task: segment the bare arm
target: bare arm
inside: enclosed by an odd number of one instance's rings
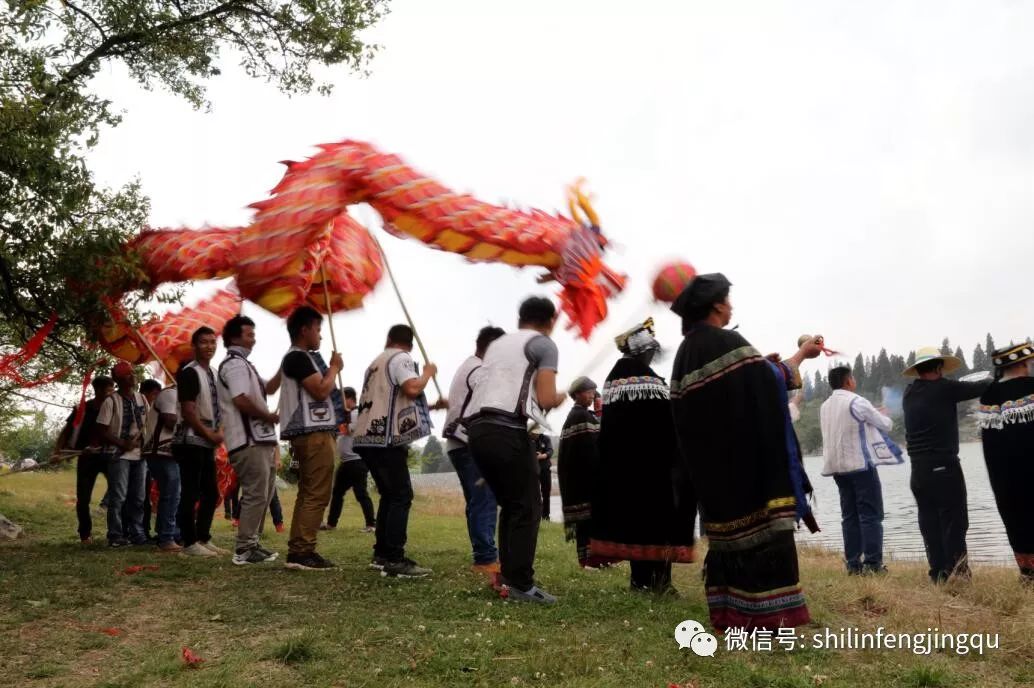
[[[282,380],[282,368],[277,370],[276,374],[265,384],[265,390],[266,394],[275,394],[280,387]]]
[[[223,440],[223,436],[220,430],[213,430],[204,424],[199,415],[196,401],[183,401],[181,404],[181,411],[183,419],[194,432],[208,441],[213,444],[220,444]]]
[[[343,367],[341,356],[336,352],[332,354],[328,370],[322,376],[317,372],[310,375],[300,382],[309,395],[318,401],[326,400],[335,386],[337,376]],[[282,373],[282,369],[275,377],[278,388]]]
[[[233,403],[236,408],[243,413],[252,417],[261,419],[273,425],[279,422],[279,418],[278,414],[269,412],[265,404],[259,405],[245,394],[241,394],[233,398]]]
[[[423,393],[427,385],[437,372],[437,366],[433,363],[427,363],[420,377],[410,379],[404,382],[401,387],[404,394],[411,399],[416,399]]]
[[[565,402],[565,396],[557,392],[556,385],[556,371],[547,369],[540,369],[536,377],[536,394],[539,405],[545,412],[558,407]]]

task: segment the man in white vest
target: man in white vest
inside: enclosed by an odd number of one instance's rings
[[[240,490],[240,516],[233,560],[234,565],[254,565],[274,560],[279,555],[259,545],[262,524],[275,490],[275,457],[279,416],[270,410],[266,402],[266,396],[275,392],[280,386],[281,371],[268,382],[263,380],[249,359],[256,341],[254,321],[239,314],[227,322],[223,330],[223,340],[228,352],[218,371],[218,391],[229,459],[238,479]]]
[[[112,376],[117,386],[117,392],[104,399],[96,420],[103,439],[103,452],[108,457],[107,477],[109,486],[107,511],[108,541],[111,547],[146,544],[147,540],[143,528],[143,506],[145,497],[146,465],[142,462],[140,449],[145,417],[148,407],[146,400],[137,390],[133,367],[125,361],[121,361],[112,368]]]
[[[316,552],[317,538],[324,511],[330,500],[334,470],[337,428],[344,419],[343,401],[335,383],[343,365],[341,355],[334,351],[328,367],[318,352],[322,341],[322,315],[311,306],[301,306],[288,317],[287,326],[292,345],[282,360],[282,385],[279,400],[279,415],[282,421],[281,439],[290,440],[292,463],[298,462],[298,492],[292,517],[286,568],[298,570],[327,570],[335,566]]]
[[[848,366],[838,366],[829,371],[828,379],[834,393],[822,404],[820,415],[824,460],[822,474],[834,477],[840,496],[846,566],[849,575],[886,572],[883,562],[883,508],[882,489],[876,465],[903,464],[903,453],[887,434],[893,427],[893,420],[855,392],[857,384]]]
[[[493,492],[500,507],[498,542],[501,571],[496,587],[511,600],[551,604],[557,599],[537,587],[534,581],[534,561],[542,508],[538,462],[528,428],[529,419],[548,429],[544,413],[561,405],[566,397],[555,389],[559,350],[550,338],[557,318],[556,306],[544,297],[530,297],[519,308],[519,330],[493,341],[484,358],[482,369],[464,420],[469,436],[469,446],[477,467]]]
[[[353,436],[353,445],[369,468],[380,496],[376,520],[374,554],[370,566],[388,576],[411,578],[425,577],[432,572],[405,556],[409,516],[413,494],[407,461],[409,444],[431,433],[429,409],[424,393],[427,384],[438,371],[434,363],[427,363],[421,375],[410,354],[414,338],[412,329],[405,325],[396,325],[389,329],[385,350],[370,364],[365,374]]]
[[[221,412],[215,374],[210,364],[217,350],[217,335],[210,327],[202,326],[193,333],[191,340],[194,351],[194,359],[180,368],[176,376],[176,391],[182,419],[172,442],[172,452],[179,466],[181,492],[177,520],[185,555],[196,557],[212,557],[229,553],[214,545],[211,540],[212,521],[218,502],[217,472],[215,457],[216,448],[223,442]]]
[[[179,553],[183,548],[175,542],[177,534],[176,517],[181,491],[179,467],[172,453],[172,444],[179,417],[176,386],[171,386],[160,391],[153,402],[145,420],[144,444],[142,449],[143,457],[147,463],[149,473],[157,484],[159,496],[155,518],[155,528],[159,550],[169,553]]]
[[[497,519],[497,503],[491,489],[482,478],[474,462],[467,444],[467,433],[459,421],[467,412],[482,366],[482,360],[490,344],[505,334],[501,327],[483,327],[477,336],[475,353],[461,364],[455,374],[449,390],[450,405],[443,434],[447,441],[446,450],[460,482],[466,504],[467,529],[472,548],[474,570],[491,575],[499,573],[498,552],[494,539]]]

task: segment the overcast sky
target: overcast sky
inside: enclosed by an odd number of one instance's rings
[[[115,185],[138,175],[151,201],[153,226],[241,225],[249,221],[248,203],[263,199],[284,171],[277,161],[307,157],[317,143],[353,138],[369,140],[447,185],[493,203],[505,200],[549,210],[562,207],[565,183],[586,176],[607,234],[617,246],[608,261],[631,276],[628,290],[589,344],[559,333],[561,383],[569,382],[623,328],[644,315],[657,315],[661,341],[678,346],[678,320],[648,298],[655,267],[672,257],[690,261],[701,271],[723,271],[734,284],[732,295],[739,331],[764,351],[790,352],[802,332],[823,332],[829,345],[846,353],[902,352],[949,337],[967,352],[990,331],[1000,341],[1032,335],[1029,274],[1034,238],[1034,4],[1008,1],[936,2],[627,2],[531,0],[519,3],[393,0],[390,15],[367,37],[382,46],[367,80],[336,69],[334,95],[289,98],[231,68],[211,85],[212,112],[196,112],[179,98],[138,89],[113,67],[94,83],[126,111],[123,124],[105,135],[91,162],[99,182]],[[475,332],[487,322],[513,328],[516,305],[525,295],[549,292],[533,282],[537,271],[468,264],[462,258],[388,236],[376,225],[420,331],[447,387],[452,371],[472,351]],[[348,384],[356,385],[401,312],[386,278],[362,310],[334,317]],[[282,322],[249,304],[244,311],[259,320],[258,367],[271,374],[289,343]],[[201,283],[187,292],[189,306],[215,288]],[[603,379],[614,358],[608,354],[590,373]],[[356,216],[373,226],[375,215],[364,207]]]

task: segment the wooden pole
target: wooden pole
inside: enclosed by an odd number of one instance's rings
[[[164,372],[168,379],[170,384],[174,382],[175,378],[158,355],[153,347],[146,337],[137,329],[133,327],[133,330],[137,337],[144,345],[150,354],[158,363]]]
[[[381,244],[377,238],[373,237],[382,258],[383,263],[399,302],[405,317],[414,334],[415,340],[426,364],[430,361],[429,357],[420,337],[417,329],[410,314],[403,298],[385,252]],[[440,398],[444,398],[441,388],[436,377],[432,376],[432,381],[437,392]]]
[[[330,329],[333,351],[338,352],[335,329],[333,323],[333,315],[325,266],[325,262],[321,260],[320,271],[323,289],[325,306],[327,313],[328,324]],[[337,376],[338,389],[343,389],[340,370]]]

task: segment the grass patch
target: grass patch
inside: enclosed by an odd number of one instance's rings
[[[930,586],[922,566],[897,563],[888,577],[846,577],[836,554],[801,548],[802,580],[814,622],[799,631],[808,638],[827,629],[855,628],[863,632],[924,633],[929,627],[952,633],[999,633],[999,649],[961,656],[948,649],[917,656],[908,650],[828,650],[806,646],[793,651],[729,652],[721,641],[715,658],[701,658],[677,647],[672,632],[683,619],[708,620],[698,564],[676,566],[675,582],[683,597],[659,599],[629,592],[627,564],[602,572],[582,572],[559,524],[544,524],[539,541],[537,577],[561,602],[552,609],[515,605],[492,595],[483,578],[472,572],[461,498],[440,491],[418,494],[411,518],[409,554],[436,571],[430,580],[402,581],[383,578],[368,569],[373,536],[359,532],[363,520],[351,500],[336,531],[320,534],[320,550],[340,568],[326,573],[289,572],[280,565],[235,568],[227,559],[198,560],[161,554],[149,549],[110,550],[102,546],[81,548],[76,540],[74,507],[65,498],[74,491],[74,471],[5,477],[0,510],[26,528],[27,538],[0,547],[0,686],[213,688],[281,685],[419,687],[520,685],[605,688],[659,686],[778,688],[891,686],[928,687],[975,685],[1008,688],[1032,684],[1034,659],[1034,593],[1021,587],[1012,568],[977,567],[971,584],[948,589]],[[228,547],[234,533],[219,513],[214,540]],[[286,553],[286,536],[267,530],[265,546]],[[205,661],[189,669],[180,657],[185,646]],[[128,566],[158,564],[158,570],[120,576]],[[293,504],[293,490],[281,495],[288,516]]]
[[[320,659],[326,654],[319,647],[319,641],[311,634],[304,634],[299,636],[293,637],[274,646],[263,658],[274,661],[284,665],[293,665],[302,664]]]

